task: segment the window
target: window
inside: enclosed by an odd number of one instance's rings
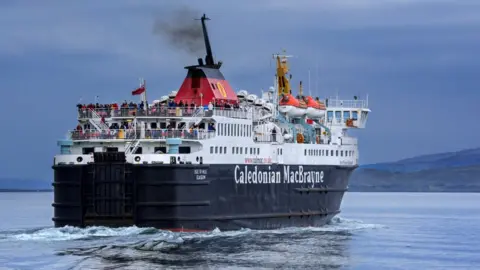
[[[232,154],[235,154],[235,147],[232,147]]]
[[[215,154],[219,153],[218,152],[218,146],[215,146]]]
[[[84,147],[86,148],[82,148],[82,153],[85,154],[89,154],[94,152],[94,148],[92,147]]]
[[[343,120],[345,123],[347,119],[350,119],[350,111],[344,111],[343,114]]]
[[[305,148],[304,153],[305,157],[307,154],[307,150]]]
[[[213,151],[214,147],[212,145],[210,148],[210,153],[213,154],[215,152]]]
[[[357,120],[358,118],[358,112],[356,111],[352,111],[352,118],[353,120]]]
[[[258,147],[257,149],[257,155],[261,154],[260,153],[260,149]]]
[[[335,116],[336,122],[340,122],[341,120],[341,111],[335,111]]]
[[[243,154],[243,147],[240,147],[240,154]]]
[[[227,147],[225,145],[224,150],[224,154],[228,153],[227,152]]]
[[[179,154],[187,154],[191,153],[191,149],[190,146],[180,146],[179,149]]]
[[[340,151],[340,156],[344,157],[343,156],[343,151],[344,150]]]
[[[340,151],[336,150],[336,154],[334,155],[338,156],[339,153],[338,152]]]
[[[219,154],[222,154],[223,147],[220,147],[219,150]]]
[[[333,117],[333,111],[328,111],[327,114],[327,121],[330,122],[332,121]]]
[[[334,151],[332,149],[330,152],[330,156],[334,156]]]

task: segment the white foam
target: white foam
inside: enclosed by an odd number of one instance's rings
[[[334,217],[330,223],[324,226],[318,227],[304,227],[300,228],[296,227],[285,228],[273,230],[258,230],[244,229],[222,232],[217,228],[210,232],[194,233],[179,232],[179,233],[154,229],[155,228],[139,228],[135,226],[118,228],[98,227],[79,228],[75,227],[67,226],[60,228],[47,228],[27,233],[25,232],[7,235],[7,238],[22,241],[60,241],[86,239],[94,237],[109,237],[128,236],[146,234],[150,235],[148,242],[138,243],[141,247],[147,245],[146,249],[154,248],[148,245],[157,245],[161,242],[166,242],[174,244],[180,244],[187,240],[203,238],[226,237],[235,237],[243,235],[259,233],[272,234],[284,234],[304,232],[340,232],[382,228],[386,226],[375,224],[367,224],[360,221],[342,218],[343,217]]]
[[[116,228],[100,227],[77,228],[77,227],[66,226],[59,228],[48,228],[42,229],[29,233],[22,233],[10,235],[9,234],[8,238],[12,238],[16,240],[29,241],[55,241],[72,240],[83,239],[93,237],[101,237],[122,236],[135,235],[140,234],[147,231],[152,230],[152,228],[139,228],[135,226],[131,227]]]

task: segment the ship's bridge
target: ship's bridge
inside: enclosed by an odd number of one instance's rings
[[[349,128],[365,128],[368,116],[371,111],[368,107],[368,99],[364,100],[359,100],[355,99],[351,100],[343,100],[336,98],[330,98],[326,100],[327,113],[326,116],[326,124],[330,126]]]

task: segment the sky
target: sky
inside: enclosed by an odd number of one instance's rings
[[[368,95],[371,112],[366,129],[353,132],[359,139],[360,163],[364,164],[397,160],[413,156],[478,147],[480,126],[473,116],[477,115],[480,98],[480,1],[416,0],[322,0],[162,1],[154,0],[138,1],[128,0],[100,1],[2,0],[0,6],[0,89],[4,99],[0,111],[3,116],[1,136],[0,177],[38,178],[51,179],[53,158],[59,151],[56,140],[64,138],[67,132],[76,126],[76,105],[79,101],[92,103],[98,94],[99,101],[108,103],[139,99],[131,96],[131,91],[136,88],[140,77],[147,79],[148,100],[157,99],[180,86],[186,74],[184,66],[196,63],[197,57],[204,57],[204,52],[194,55],[171,44],[154,30],[155,21],[169,19],[178,20],[178,10],[187,8],[200,16],[205,12],[209,18],[208,28],[215,59],[223,61],[222,71],[236,91],[243,89],[256,94],[272,85],[275,70],[272,54],[285,50],[294,57],[290,59],[294,87],[303,79],[304,90],[322,98],[336,95],[349,100],[355,95],[364,98]]]

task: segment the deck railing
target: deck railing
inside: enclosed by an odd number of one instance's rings
[[[194,140],[202,140],[212,138],[215,136],[215,131],[210,131],[198,129],[193,129],[192,131],[175,129],[150,129],[143,132],[141,130],[129,129],[111,129],[99,132],[101,131],[93,129],[87,130],[75,130],[69,131],[69,138],[75,141],[78,140],[123,140],[146,139],[156,139],[179,138]]]
[[[368,108],[368,101],[366,100],[345,100],[333,99],[329,99],[326,102],[327,109],[330,108],[356,108],[360,109],[364,108]]]
[[[155,106],[147,109],[131,108],[121,108],[117,109],[103,108],[94,108],[78,109],[78,119],[86,119],[95,118],[95,113],[100,117],[108,118],[115,117],[123,118],[144,117],[203,117],[220,116],[243,119],[254,119],[263,117],[266,113],[265,111],[255,110],[253,112],[242,108],[232,108],[216,107],[211,110],[207,108],[197,107],[179,107],[171,108],[164,106]]]

